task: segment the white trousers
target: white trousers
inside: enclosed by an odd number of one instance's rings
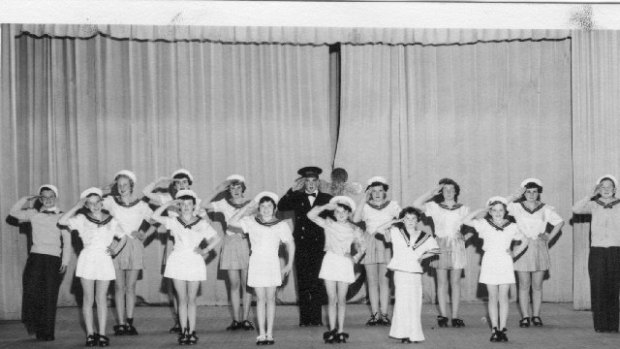
[[[398,271],[394,271],[395,297],[394,311],[389,336],[397,339],[408,338],[412,341],[424,341],[425,339],[422,329],[421,320],[422,294],[422,274],[418,273],[410,273]]]

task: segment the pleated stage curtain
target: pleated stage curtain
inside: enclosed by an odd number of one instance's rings
[[[193,188],[203,199],[230,174],[239,173],[246,177],[248,186],[246,197],[251,198],[260,191],[268,190],[283,194],[293,183],[298,168],[311,164],[330,169],[335,143],[330,132],[331,125],[329,76],[330,62],[328,46],[226,44],[203,42],[172,42],[120,40],[100,36],[84,39],[21,36],[14,40],[14,68],[3,65],[2,94],[11,93],[5,74],[14,74],[16,99],[2,99],[17,101],[14,113],[5,114],[12,106],[2,105],[2,192],[0,203],[4,216],[19,196],[31,194],[42,183],[55,183],[60,189],[60,206],[66,210],[75,203],[81,190],[91,186],[102,186],[111,182],[115,173],[123,168],[133,170],[138,176],[137,190],[161,176],[169,176],[177,168],[188,168],[195,177]],[[25,238],[18,235],[18,229],[2,224],[2,317],[19,309],[21,273],[26,255]],[[145,269],[138,285],[137,295],[152,303],[168,302],[167,296],[160,290],[161,276],[162,243],[156,238],[146,248]],[[200,304],[228,304],[223,275],[217,275],[219,255],[208,263],[208,279],[201,287]],[[74,280],[75,255],[61,288],[59,305],[75,304],[78,280]],[[295,302],[294,281],[293,277],[279,295],[280,301]],[[3,38],[10,39],[8,31]]]
[[[461,185],[460,201],[474,209],[481,208],[489,197],[496,195],[507,196],[515,191],[522,180],[528,177],[539,177],[544,183],[543,201],[555,207],[566,221],[570,220],[572,200],[571,119],[571,67],[570,40],[480,43],[471,45],[424,46],[418,45],[342,45],[342,93],[340,130],[335,165],[347,168],[353,178],[365,181],[375,175],[385,176],[390,183],[389,195],[403,206],[411,205],[418,196],[435,187],[440,178],[451,177]],[[572,228],[566,223],[561,236],[551,249],[552,267],[544,287],[544,300],[549,301],[570,301],[572,296],[572,253]],[[481,250],[479,246],[468,245],[468,262],[463,281],[462,300],[479,300],[486,295],[485,286],[478,283]],[[425,275],[424,284],[426,300],[435,300],[434,280]]]
[[[606,174],[620,175],[620,158],[617,153],[620,148],[620,68],[620,32],[603,30],[588,32],[573,32],[572,72],[573,97],[572,101],[573,117],[573,129],[574,189],[575,201],[585,196],[592,193],[597,179]],[[575,216],[574,229],[574,267],[573,304],[576,309],[590,309],[590,286],[588,270],[588,262],[590,242],[590,226],[588,217]]]

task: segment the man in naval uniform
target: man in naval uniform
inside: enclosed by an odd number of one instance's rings
[[[313,207],[327,204],[333,196],[319,191],[319,176],[322,172],[321,168],[311,166],[300,169],[298,173],[301,177],[296,180],[294,185],[280,200],[278,204],[278,211],[294,211],[294,229],[293,234],[296,246],[295,261],[295,267],[297,283],[298,300],[300,313],[300,326],[322,326],[322,306],[326,299],[325,289],[322,281],[318,277],[324,253],[325,238],[323,229],[307,218],[307,214]]]

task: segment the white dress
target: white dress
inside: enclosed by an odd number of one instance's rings
[[[106,251],[108,247],[113,241],[115,237],[122,238],[125,234],[117,220],[111,216],[101,221],[94,219],[83,214],[79,214],[69,218],[67,226],[72,230],[77,230],[84,246],[77,260],[76,272],[76,276],[91,280],[115,280],[116,277],[112,258]]]
[[[369,264],[388,263],[391,257],[391,253],[389,248],[383,240],[378,239],[381,235],[377,236],[376,232],[377,228],[393,219],[399,215],[401,209],[397,202],[393,201],[387,201],[380,207],[374,207],[367,203],[363,205],[361,219],[365,222],[366,228],[366,232],[365,236],[367,249],[365,255],[361,260],[362,264]]]
[[[463,223],[463,219],[469,214],[469,207],[456,203],[452,208],[432,201],[425,204],[425,214],[433,218],[436,239],[441,251],[439,258],[431,262],[431,266],[438,269],[461,269],[465,268],[467,260],[464,237],[461,232],[461,227]]]
[[[220,269],[225,270],[236,270],[247,269],[249,264],[249,252],[250,250],[247,235],[236,233],[231,230],[234,228],[227,225],[222,248],[221,247],[220,260]],[[247,202],[240,206],[232,204],[225,199],[210,203],[214,212],[218,212],[224,215],[226,222],[244,206]]]
[[[477,219],[473,221],[473,226],[484,241],[483,246],[484,253],[481,264],[479,282],[481,283],[494,285],[515,283],[513,260],[510,250],[510,247],[513,240],[521,240],[524,238],[516,224],[509,222],[502,227],[497,226],[487,219]]]
[[[161,217],[160,219],[164,225],[171,233],[174,238],[175,243],[172,251],[168,257],[164,273],[164,277],[186,281],[203,281],[207,279],[207,272],[204,258],[198,253],[194,251],[204,240],[208,241],[218,234],[204,219],[200,218],[189,224],[184,223],[181,218],[177,217]]]
[[[325,224],[324,228],[325,236],[325,249],[326,253],[323,259],[319,275],[319,278],[326,280],[347,282],[352,284],[355,280],[354,267],[351,257],[351,245],[356,241],[361,242],[363,238],[361,230],[352,224],[342,225],[330,219],[325,219]]]
[[[394,272],[395,298],[394,311],[389,336],[398,339],[408,338],[412,341],[421,341],[425,340],[422,328],[421,319],[422,297],[422,276],[423,270],[418,260],[424,253],[438,248],[438,244],[433,237],[425,233],[421,232],[415,240],[409,239],[403,231],[396,227],[392,227],[390,232],[393,250],[393,257],[387,267]]]
[[[528,240],[528,248],[514,263],[515,270],[528,272],[548,270],[550,266],[550,257],[546,241],[540,238],[546,231],[547,224],[554,226],[562,222],[562,218],[557,214],[553,208],[542,203],[533,210],[529,210],[522,202],[517,203],[510,203],[508,206],[508,211],[515,219],[520,230]]]
[[[247,285],[251,287],[276,287],[282,284],[280,261],[278,255],[279,247],[281,242],[288,242],[293,240],[292,232],[289,225],[283,221],[278,221],[274,224],[263,224],[258,222],[256,216],[249,216],[241,219],[240,225],[244,233],[248,234],[250,239],[251,251],[249,262]]]
[[[118,199],[112,196],[106,196],[103,201],[103,208],[109,211],[112,216],[117,220],[127,236],[127,242],[125,246],[113,260],[116,268],[123,270],[137,270],[144,269],[144,264],[143,260],[144,252],[144,246],[142,242],[131,235],[134,231],[138,231],[141,225],[144,220],[149,220],[153,213],[146,202],[139,199],[129,204],[125,204]]]

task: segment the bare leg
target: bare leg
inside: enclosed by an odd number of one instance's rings
[[[98,316],[98,320],[99,334],[104,336],[106,332],[107,312],[107,293],[109,286],[110,281],[106,280],[97,280],[95,284],[96,288],[96,300]]]
[[[371,310],[371,314],[376,314],[379,310],[379,283],[378,264],[368,264],[364,265],[366,272],[366,279]]]
[[[176,292],[178,299],[178,317],[182,330],[187,329],[188,323],[188,315],[187,282],[182,280],[172,279]]]
[[[436,269],[437,283],[437,296],[440,315],[444,317],[448,316],[447,310],[448,286],[448,271],[445,269]]]
[[[240,270],[227,270],[228,277],[229,281],[230,293],[230,301],[232,308],[232,317],[234,321],[239,321],[240,301],[240,283],[241,285],[240,276]]]
[[[344,324],[346,313],[346,297],[349,285],[348,283],[344,282],[338,282],[337,285],[338,309],[338,332],[340,333],[344,332]]]
[[[337,291],[337,282],[330,280],[324,280],[324,282],[328,298],[328,318],[329,330],[335,329],[337,325],[337,300],[338,296]]]
[[[499,289],[498,285],[487,284],[488,298],[488,311],[491,323],[491,328],[498,328],[498,311],[499,293]]]
[[[507,321],[509,308],[509,295],[508,295],[510,288],[510,284],[500,284],[499,287],[499,328],[506,328]]]
[[[241,278],[240,282],[241,286],[243,301],[243,315],[242,320],[248,320],[251,307],[252,297],[252,293],[248,290],[247,281],[247,273],[248,273],[247,269],[243,269],[239,272],[241,273]]]
[[[93,318],[92,305],[93,307],[95,289],[94,288],[95,281],[87,279],[81,278],[80,279],[83,291],[83,299],[82,312],[84,319],[87,332],[87,335],[91,335],[94,334]]]
[[[537,271],[532,273],[532,298],[533,316],[540,316],[540,311],[542,300],[543,291],[542,293],[544,275],[545,271]]]
[[[517,274],[519,282],[518,288],[519,292],[519,304],[522,316],[523,317],[529,317],[529,310],[530,298],[529,296],[531,283],[531,279],[530,272],[518,271],[517,270]]]
[[[187,299],[188,303],[187,310],[189,332],[192,333],[196,328],[196,313],[197,309],[196,302],[197,295],[200,284],[200,281],[187,281]]]
[[[266,333],[268,337],[273,335],[273,325],[275,317],[275,303],[276,287],[267,287],[266,290],[267,312],[267,329]]]
[[[126,313],[128,318],[133,318],[135,308],[136,300],[136,286],[138,277],[140,270],[134,269],[136,270],[127,270],[125,274],[126,276]]]
[[[257,303],[256,307],[257,319],[259,330],[259,335],[264,337],[265,333],[265,325],[266,291],[266,287],[256,287],[255,290],[257,297]]]
[[[115,272],[117,276],[114,282],[115,296],[115,307],[118,319],[119,326],[126,323],[125,318],[125,289],[126,291],[125,279],[126,271],[120,269],[115,263]]]
[[[461,279],[462,269],[454,269],[450,271],[451,297],[452,314],[452,318],[458,318],[458,314],[460,301],[461,287]]]
[[[389,306],[390,292],[388,271],[387,268],[387,264],[383,263],[378,264],[379,282],[379,287],[380,309],[381,313],[387,315]]]

